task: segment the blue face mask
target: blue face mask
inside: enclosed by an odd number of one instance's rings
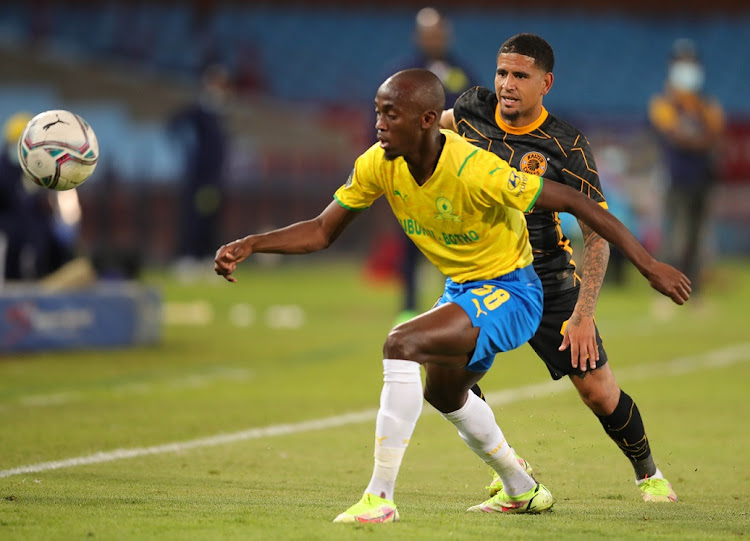
[[[670,66],[668,79],[671,86],[677,90],[688,92],[697,92],[701,90],[703,86],[705,77],[703,69],[699,64],[691,61],[677,61]]]

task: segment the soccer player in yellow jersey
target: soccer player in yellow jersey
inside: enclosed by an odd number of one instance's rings
[[[399,467],[422,408],[423,397],[454,425],[469,448],[498,473],[504,487],[496,495],[469,511],[535,513],[549,509],[555,501],[547,488],[535,482],[517,461],[488,405],[469,390],[491,367],[495,354],[519,347],[534,334],[542,314],[542,286],[532,267],[533,259],[523,213],[534,205],[573,214],[620,248],[656,289],[682,305],[690,295],[689,280],[679,271],[652,258],[620,222],[591,199],[560,183],[544,183],[540,177],[519,172],[494,154],[477,148],[451,132],[439,130],[439,121],[446,99],[439,79],[426,69],[408,69],[394,74],[379,87],[375,100],[378,143],[361,155],[346,183],[334,193],[334,200],[318,217],[262,234],[250,235],[218,248],[214,270],[232,283],[235,267],[253,253],[309,253],[328,247],[357,215],[383,194],[414,243],[447,277],[444,294],[433,309],[392,329],[383,347],[384,383],[376,422],[374,471],[360,501],[336,517],[334,522],[394,522],[400,518],[393,497]],[[425,368],[426,380],[423,392],[419,365]]]

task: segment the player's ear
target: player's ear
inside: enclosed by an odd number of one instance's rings
[[[435,124],[439,122],[439,117],[436,111],[432,110],[422,113],[422,129],[429,129]]]
[[[542,89],[542,95],[546,95],[551,89],[554,81],[554,76],[552,72],[547,72],[544,76],[544,85]]]

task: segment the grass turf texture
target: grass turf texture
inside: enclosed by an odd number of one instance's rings
[[[350,527],[329,522],[359,498],[371,474],[374,417],[337,427],[315,430],[0,478],[0,539],[485,539],[500,535],[508,539],[733,539],[750,534],[747,500],[750,495],[750,436],[745,428],[750,409],[744,393],[750,374],[746,305],[750,297],[750,269],[745,264],[725,264],[719,269],[703,311],[689,305],[674,310],[671,318],[661,319],[651,314],[656,295],[635,275],[624,288],[604,288],[597,316],[617,379],[639,404],[658,463],[672,482],[681,500],[673,505],[644,504],[633,483],[632,469],[566,380],[553,385],[553,395],[540,388],[533,398],[495,401],[493,406],[503,431],[558,499],[552,513],[538,516],[491,516],[464,513],[466,508],[483,500],[489,471],[461,442],[452,426],[426,406],[403,464],[396,495],[403,522],[393,525]],[[149,281],[160,285],[167,302],[206,301],[215,317],[204,326],[167,325],[161,346],[134,350],[49,353],[9,357],[0,361],[0,417],[3,427],[0,470],[120,449],[139,448],[376,409],[382,380],[381,348],[400,301],[397,289],[364,283],[356,264],[309,259],[270,269],[246,266],[235,285],[212,279],[182,286],[166,275],[150,276]],[[492,399],[498,392],[541,383],[551,385],[543,365],[526,346],[498,358],[482,385]],[[299,329],[273,329],[263,319],[271,305],[300,306],[307,317]],[[233,325],[229,315],[235,303],[251,304],[258,318],[246,328]],[[440,281],[428,275],[431,291],[424,292],[426,305],[440,290]]]

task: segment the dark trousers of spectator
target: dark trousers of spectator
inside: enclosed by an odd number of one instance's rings
[[[665,260],[686,274],[691,281],[693,294],[699,292],[701,288],[701,277],[704,267],[706,254],[704,248],[704,240],[709,229],[710,185],[701,185],[694,187],[687,187],[673,186],[668,190],[665,206],[665,234],[662,243]]]

